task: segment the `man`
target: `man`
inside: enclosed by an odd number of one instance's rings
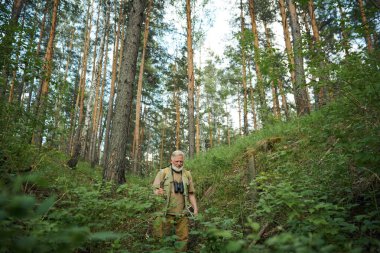
[[[155,178],[153,185],[154,194],[165,197],[166,199],[166,205],[162,216],[158,217],[154,227],[156,236],[159,238],[169,234],[173,224],[175,227],[175,232],[179,240],[182,244],[181,251],[186,251],[189,232],[189,224],[188,215],[192,207],[194,216],[198,215],[198,210],[193,181],[190,172],[183,168],[185,154],[182,151],[178,150],[172,153],[171,158],[171,164],[170,166],[159,171]]]

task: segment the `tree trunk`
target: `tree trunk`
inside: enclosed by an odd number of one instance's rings
[[[16,68],[13,68],[12,73],[12,78],[8,101],[10,103],[12,103],[14,98],[15,92],[15,88],[17,85],[17,91],[21,90],[20,89],[19,86],[21,85],[17,83],[17,72]],[[22,36],[20,36],[18,40],[17,45],[16,56],[15,63],[16,67],[19,63],[19,59],[21,46],[21,40]],[[22,31],[24,28],[25,15],[23,15],[21,29]],[[17,92],[16,94],[17,98],[19,97]],[[18,101],[19,103],[19,100]]]
[[[280,94],[281,94],[282,106],[285,116],[286,120],[290,119],[289,118],[289,115],[288,106],[285,93],[283,87],[282,81],[279,79],[278,78],[278,83]]]
[[[36,54],[35,54],[37,58],[39,58],[41,47],[42,42],[45,29],[46,18],[49,7],[49,1],[46,1],[43,17],[41,21],[40,29],[39,38],[37,45]],[[32,105],[32,99],[34,87],[35,78],[34,77],[31,86],[30,84],[29,95],[27,105],[27,112],[30,112]],[[40,88],[36,97],[36,105],[38,105],[41,92]],[[35,70],[38,71],[39,73],[39,70]]]
[[[368,52],[370,53],[373,51],[373,47],[372,42],[370,31],[367,19],[364,8],[362,0],[357,0],[358,2],[361,16],[362,22],[364,29],[365,38],[367,45]]]
[[[105,61],[104,59],[103,73],[101,89],[100,96],[97,100],[98,113],[95,116],[96,118],[94,131],[92,139],[93,139],[92,144],[93,145],[91,149],[92,150],[91,157],[91,167],[95,167],[96,164],[99,163],[99,148],[101,145],[102,140],[100,135],[101,133],[103,113],[103,102],[104,92],[106,84],[107,74],[108,57],[108,53],[109,35],[107,30],[106,40]]]
[[[240,92],[238,92],[238,99],[237,97],[238,101],[237,100],[238,104],[238,127],[239,135],[242,135],[242,131],[241,118],[241,103]],[[240,90],[240,84],[238,81],[238,90]]]
[[[199,154],[200,152],[200,88],[200,83],[199,84],[197,88],[196,94],[197,94],[196,110],[197,114],[196,119],[196,154]],[[201,82],[201,77],[200,75],[199,82],[200,82]],[[200,65],[200,74],[201,72],[201,64]],[[201,53],[200,54],[201,56]],[[200,62],[201,63],[201,60]]]
[[[294,86],[296,82],[295,76],[295,72],[294,65],[295,67],[293,51],[291,43],[286,13],[285,4],[284,0],[278,0],[279,4],[281,17],[283,29],[285,43],[287,55],[288,57],[289,66],[289,70],[291,77],[291,83],[294,91]]]
[[[141,33],[141,29],[146,1],[144,0],[133,0],[129,15],[125,41],[125,49],[123,57],[123,63],[120,74],[120,81],[118,89],[118,94],[116,98],[115,113],[112,126],[112,131],[108,161],[104,166],[104,170],[103,179],[107,181],[111,181],[117,184],[122,184],[126,182],[125,175],[126,157],[128,136],[130,125],[130,120],[132,109],[133,87],[136,71],[136,66]]]
[[[48,91],[52,70],[52,63],[54,52],[54,43],[58,12],[59,0],[54,0],[53,9],[51,28],[46,53],[45,53],[43,69],[44,77],[42,81],[40,91],[41,89],[41,95],[39,100],[39,104],[37,104],[37,110],[36,117],[38,121],[36,129],[34,133],[33,140],[33,144],[41,147],[44,128],[45,120],[46,109],[48,100]]]
[[[0,51],[2,54],[2,59],[0,64],[3,74],[3,79],[1,84],[0,82],[0,99],[6,100],[5,94],[6,92],[8,82],[8,78],[10,74],[11,68],[10,70],[12,60],[11,59],[14,44],[16,28],[18,25],[18,20],[21,14],[21,12],[27,0],[14,0],[10,19],[8,23],[5,27],[5,33],[2,39],[2,43],[0,45]]]
[[[191,11],[190,0],[186,0],[186,5],[187,27],[187,50],[188,56],[187,54],[188,66],[187,70],[188,78],[188,128],[189,134],[188,132],[189,144],[189,156],[191,159],[194,155],[195,146],[194,115],[194,72],[193,59],[192,36],[192,30]]]
[[[275,118],[278,119],[279,119],[281,115],[280,113],[280,109],[277,91],[277,87],[274,80],[276,80],[275,75],[276,77],[276,74],[273,67],[270,67],[271,83],[272,98],[273,112]],[[267,48],[269,51],[270,56],[274,55],[270,52],[272,52],[270,37],[270,32],[266,21],[264,21],[264,25],[266,41]]]
[[[251,19],[252,28],[252,32],[254,37],[254,53],[255,67],[257,79],[257,89],[259,97],[260,110],[260,114],[262,121],[264,125],[268,115],[267,108],[266,100],[265,91],[262,74],[261,71],[260,62],[260,58],[259,41],[256,20],[254,2],[254,0],[249,0],[249,11]]]
[[[101,117],[102,106],[104,89],[106,79],[106,75],[108,56],[108,49],[109,31],[110,11],[110,7],[107,3],[106,12],[106,23],[104,27],[104,34],[102,38],[102,42],[100,48],[99,60],[97,68],[96,87],[96,93],[94,102],[93,106],[92,123],[92,129],[91,134],[89,139],[90,141],[89,157],[91,162],[92,167],[94,167],[97,159],[96,155],[97,151],[96,144],[98,140],[98,134],[99,124]],[[105,58],[104,63],[103,62],[103,57]],[[103,67],[103,75],[101,72]]]
[[[145,27],[143,39],[143,48],[141,58],[140,68],[139,72],[137,92],[136,101],[136,115],[135,119],[134,144],[135,148],[133,154],[134,154],[134,158],[133,169],[134,173],[137,173],[139,165],[140,164],[138,160],[139,156],[140,144],[139,136],[140,137],[139,133],[140,129],[140,120],[141,102],[142,92],[143,78],[145,59],[146,50],[149,32],[150,15],[153,2],[153,0],[149,0],[149,3],[146,12]]]
[[[78,98],[79,111],[78,122],[76,131],[75,135],[73,139],[73,146],[71,154],[71,157],[67,163],[70,168],[75,168],[78,162],[81,150],[81,136],[84,120],[84,102],[85,88],[86,80],[87,66],[88,58],[90,47],[90,38],[92,27],[92,22],[93,8],[94,0],[92,0],[91,5],[91,11],[87,20],[85,38],[82,60],[82,65],[80,79],[79,90],[80,94],[78,94]]]
[[[313,33],[314,49],[315,47],[317,61],[319,61],[320,70],[322,70],[325,68],[325,60],[323,55],[323,51],[321,47],[319,31],[318,26],[316,20],[314,8],[314,4],[312,0],[308,0],[308,9],[312,27]],[[318,106],[319,108],[326,104],[326,95],[327,95],[325,86],[327,82],[326,74],[322,72],[322,73],[319,77],[320,81],[322,81],[321,85],[319,85],[319,88],[315,88],[316,90],[317,95],[318,99]]]
[[[310,113],[308,94],[306,86],[305,74],[304,67],[302,51],[302,41],[301,32],[295,5],[292,0],[287,0],[289,12],[290,12],[290,23],[292,31],[293,41],[293,47],[295,62],[295,79],[294,91],[295,99],[297,110],[297,115],[304,115]]]
[[[164,119],[162,125],[161,133],[161,137],[160,154],[160,162],[159,167],[160,169],[163,168],[163,163],[164,149],[165,145],[166,131],[166,116],[165,114]]]
[[[245,32],[245,21],[243,13],[243,5],[242,0],[240,0],[240,6],[241,10],[240,14],[241,28],[241,43],[240,41],[241,51],[242,70],[242,74],[243,94],[243,131],[244,135],[248,135],[248,116],[247,99],[248,95],[247,88],[246,65],[245,38],[244,34]]]
[[[208,118],[209,134],[209,143],[208,148],[212,148],[213,146],[213,129],[211,115],[211,111],[212,109],[209,102],[209,100],[207,97],[207,104],[209,105],[208,110]]]
[[[99,31],[99,22],[101,13],[104,14],[101,10],[101,0],[98,5],[97,17],[95,33],[94,48],[93,55],[92,70],[91,85],[88,91],[86,106],[87,109],[84,121],[84,125],[81,133],[84,137],[83,140],[83,144],[81,148],[81,152],[86,160],[90,161],[91,159],[90,155],[91,153],[90,149],[93,126],[93,121],[92,123],[91,116],[94,120],[94,102],[97,95],[98,88],[101,72],[101,64],[103,60],[103,55],[101,52],[97,63],[96,64],[97,56],[97,51]],[[104,37],[102,36],[100,49],[104,44]],[[105,33],[102,34],[105,35]]]
[[[124,4],[124,0],[120,0],[119,20],[117,26],[117,30],[116,34],[114,50],[113,55],[112,72],[110,92],[109,99],[107,116],[105,130],[105,138],[104,143],[103,160],[102,165],[106,164],[107,162],[107,158],[109,143],[110,132],[111,122],[113,114],[113,109],[115,90],[115,84],[117,76],[117,63],[119,58],[121,58],[119,52],[120,33],[121,29],[124,20],[123,10]]]
[[[251,110],[252,110],[253,126],[254,130],[256,130],[258,129],[257,122],[257,118],[255,106],[254,90],[252,82],[251,66],[250,62],[251,62],[249,59],[248,63],[249,79],[250,86],[249,90],[250,92]]]
[[[179,150],[180,148],[181,139],[180,138],[180,107],[178,95],[177,96],[178,91],[177,88],[174,92],[174,99],[176,111],[176,150]]]
[[[227,106],[227,102],[225,102],[226,106],[226,115],[227,131],[227,143],[229,147],[231,143],[230,137],[230,133],[229,118],[229,114]]]

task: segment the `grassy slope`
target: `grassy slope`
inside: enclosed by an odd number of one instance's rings
[[[330,252],[346,252],[350,251],[367,252],[375,252],[380,246],[380,240],[374,239],[380,235],[379,210],[379,181],[380,163],[379,112],[375,104],[365,109],[352,104],[350,100],[343,100],[338,104],[333,104],[309,116],[284,124],[280,123],[241,139],[234,146],[216,148],[188,163],[198,181],[200,204],[207,212],[213,213],[209,217],[225,217],[217,221],[219,230],[229,231],[227,238],[234,238],[235,242],[228,242],[222,247],[253,249],[258,248],[269,251]],[[248,182],[248,158],[254,155],[257,172],[256,180]]]
[[[191,246],[193,252],[290,252],[375,252],[379,246],[379,168],[380,156],[379,121],[380,117],[377,104],[373,102],[364,109],[352,104],[350,100],[342,100],[308,116],[286,123],[279,123],[240,139],[233,146],[215,148],[185,163],[191,170],[195,179],[201,214],[193,224]],[[76,170],[70,170],[64,165],[67,158],[59,152],[48,150],[38,156],[30,146],[12,148],[2,142],[3,153],[10,157],[18,157],[21,153],[25,159],[8,159],[2,167],[24,168],[32,165],[33,171],[20,177],[15,173],[1,182],[4,186],[0,198],[1,249],[10,249],[14,252],[24,252],[31,248],[36,252],[54,252],[84,251],[99,252],[124,250],[128,252],[171,252],[173,248],[170,243],[171,237],[162,245],[155,243],[151,236],[151,225],[154,218],[155,206],[162,201],[151,196],[150,185],[153,175],[145,178],[128,177],[128,183],[118,189],[117,193],[110,194],[108,186],[101,186],[101,168],[92,169],[82,162]],[[248,161],[253,155],[255,159],[257,175],[254,181],[248,180]]]

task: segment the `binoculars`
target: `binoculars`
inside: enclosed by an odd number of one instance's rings
[[[175,193],[179,193],[183,194],[184,192],[184,187],[183,182],[179,182],[173,181],[174,187],[174,189]]]

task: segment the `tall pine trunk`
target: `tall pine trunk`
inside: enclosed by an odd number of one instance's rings
[[[176,149],[179,150],[180,148],[181,139],[180,138],[180,106],[178,94],[179,93],[178,88],[175,88],[174,92],[174,96],[173,96],[175,104],[176,112]]]
[[[2,43],[0,45],[0,49],[2,56],[0,65],[3,76],[3,80],[1,80],[0,87],[0,99],[6,100],[5,95],[7,88],[8,80],[11,70],[12,62],[11,58],[14,44],[15,36],[14,36],[17,29],[19,17],[24,6],[27,1],[25,0],[14,0],[13,2],[11,15],[10,19],[5,27],[5,33],[2,39]]]
[[[39,101],[37,105],[36,117],[38,122],[34,133],[33,140],[33,144],[38,145],[36,146],[41,146],[42,142],[45,120],[45,116],[47,107],[48,97],[48,91],[52,70],[52,64],[54,53],[54,43],[58,14],[59,0],[54,0],[53,7],[53,11],[49,39],[44,59],[44,63],[43,68],[44,77],[42,81],[40,90],[41,90]]]
[[[280,109],[278,97],[277,87],[275,83],[275,81],[277,81],[275,77],[276,75],[274,68],[271,65],[270,70],[270,74],[272,78],[271,83],[272,99],[273,111],[274,117],[277,119],[279,119],[281,115],[280,113]],[[267,48],[271,57],[273,56],[272,51],[271,43],[270,38],[270,31],[267,25],[267,22],[264,21],[264,25],[266,41]]]
[[[201,85],[201,74],[200,74],[199,79],[199,83],[197,87],[196,94],[196,154],[199,154],[200,152],[200,103]],[[200,54],[200,62],[199,66],[200,68],[199,73],[203,73],[202,72],[201,65],[201,51]]]
[[[297,110],[297,115],[304,115],[310,113],[308,94],[306,83],[302,50],[302,40],[299,22],[296,10],[296,7],[292,0],[287,0],[288,7],[290,15],[290,23],[292,32],[293,42],[293,48],[295,63],[295,78],[294,91],[295,99]]]
[[[124,5],[124,1],[120,0],[119,20],[117,25],[117,29],[113,54],[112,71],[111,83],[108,107],[105,130],[104,145],[104,150],[102,166],[103,165],[107,163],[107,157],[109,144],[110,132],[111,122],[113,114],[114,99],[115,91],[115,87],[117,76],[117,63],[120,57],[121,60],[119,50],[120,36],[120,32],[123,26],[124,20],[123,9]]]
[[[188,56],[187,54],[188,66],[187,70],[188,78],[188,129],[189,151],[189,156],[191,159],[194,155],[195,147],[195,141],[194,108],[194,76],[193,55],[193,51],[192,44],[193,46],[192,37],[192,22],[190,0],[186,0],[186,5],[187,27],[187,50]]]
[[[71,168],[75,168],[78,162],[81,150],[81,135],[84,123],[84,105],[85,89],[87,68],[88,58],[90,47],[90,38],[92,27],[92,22],[93,8],[94,0],[92,0],[91,5],[91,11],[87,20],[85,36],[84,49],[83,47],[82,65],[80,79],[79,89],[78,93],[77,102],[79,108],[79,112],[77,128],[72,142],[72,147],[71,156],[67,164]]]
[[[110,7],[107,3],[106,12],[106,22],[104,28],[104,33],[102,38],[102,42],[100,47],[100,51],[99,60],[97,68],[96,87],[96,93],[93,106],[92,123],[92,128],[91,133],[89,138],[89,156],[92,167],[94,167],[97,161],[97,156],[96,158],[97,150],[96,146],[98,139],[98,132],[99,124],[101,117],[102,106],[104,89],[106,77],[108,54],[109,29],[110,13]],[[103,56],[104,58],[104,64],[103,61]],[[101,73],[103,70],[103,74]]]
[[[42,18],[40,28],[39,39],[37,45],[35,56],[38,58],[40,57],[41,46],[45,30],[46,18],[48,12],[49,6],[49,1],[46,1],[45,6],[43,13],[44,13]],[[31,110],[32,104],[32,100],[34,89],[35,78],[33,78],[33,80],[31,84],[29,89],[29,93],[27,105],[27,112],[30,112]],[[37,105],[41,92],[40,88],[38,91],[38,93],[36,98],[37,100]]]
[[[100,0],[98,5],[97,18],[95,32],[94,48],[93,52],[92,61],[93,59],[92,66],[92,71],[91,84],[88,92],[86,104],[86,108],[87,108],[84,120],[84,125],[81,133],[84,137],[81,146],[81,152],[86,160],[91,161],[90,153],[91,154],[90,150],[93,125],[91,118],[93,119],[94,111],[95,107],[93,106],[95,98],[97,95],[96,93],[101,70],[99,66],[103,60],[103,55],[101,52],[97,63],[96,64],[97,56],[97,51],[99,31],[99,25],[101,8],[101,4],[102,0]],[[100,48],[104,43],[104,38],[102,35],[101,43]],[[104,13],[102,11],[102,16]],[[105,35],[105,33],[102,34]]]
[[[268,117],[267,106],[266,100],[265,91],[262,74],[260,64],[261,59],[260,55],[259,44],[259,40],[256,21],[256,16],[255,9],[254,0],[249,0],[249,12],[251,20],[252,27],[252,31],[254,38],[254,53],[255,67],[257,79],[257,89],[259,98],[260,110],[260,115],[263,125],[266,121]]]
[[[288,60],[290,76],[291,76],[291,83],[294,91],[295,82],[296,84],[295,71],[295,65],[293,51],[290,38],[289,29],[287,19],[285,4],[284,0],[278,0],[279,3],[281,18],[283,29],[285,44]]]
[[[319,108],[326,104],[327,96],[326,88],[325,87],[327,84],[328,79],[327,76],[328,76],[323,70],[326,62],[322,48],[319,32],[319,30],[316,19],[315,15],[314,6],[313,0],[309,0],[308,3],[308,9],[312,27],[314,47],[316,51],[316,56],[320,69],[321,74],[318,76],[321,83],[316,89],[317,99],[318,103],[317,105]]]
[[[143,40],[143,47],[139,72],[137,92],[136,101],[136,115],[135,119],[134,142],[134,146],[135,148],[133,152],[134,157],[133,160],[134,161],[133,165],[133,169],[134,173],[137,173],[140,162],[139,163],[140,145],[139,135],[140,129],[140,117],[141,105],[142,91],[143,79],[144,69],[146,50],[148,40],[149,30],[150,16],[153,0],[149,0],[149,2],[146,13],[145,26]]]
[[[364,8],[363,4],[363,0],[357,0],[359,7],[361,17],[364,30],[364,35],[367,46],[367,49],[370,54],[373,50],[373,47],[372,42],[371,35],[367,19]]]
[[[242,0],[240,0],[240,6],[241,10],[240,14],[241,28],[241,43],[240,41],[241,51],[242,70],[242,74],[243,94],[243,131],[244,135],[248,135],[248,101],[247,83],[246,70],[246,57],[245,38],[244,33],[245,35],[245,21],[243,13],[243,5]]]
[[[126,182],[125,176],[126,160],[127,145],[133,101],[133,87],[136,71],[137,59],[140,42],[142,21],[146,2],[145,0],[134,0],[130,10],[126,33],[127,35],[124,40],[125,48],[120,76],[120,82],[118,88],[118,94],[116,98],[115,109],[115,113],[112,124],[112,133],[110,141],[110,147],[107,162],[104,166],[103,180],[111,181],[117,184],[122,184]]]

